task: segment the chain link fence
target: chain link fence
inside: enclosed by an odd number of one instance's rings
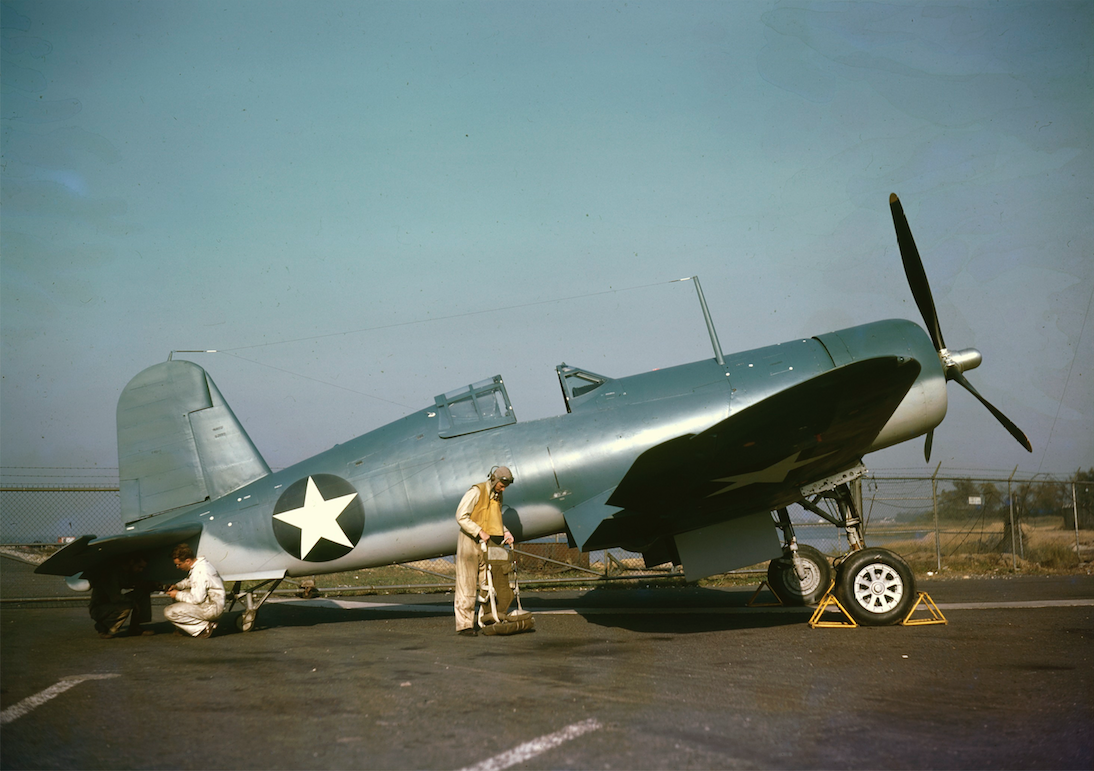
[[[6,545],[19,544],[56,544],[88,534],[104,536],[121,533],[123,525],[120,512],[120,493],[117,485],[48,485],[3,486],[0,490],[0,542]]]
[[[918,572],[1022,568],[1034,565],[1057,569],[1075,567],[1094,555],[1094,473],[1082,471],[1070,480],[1040,479],[1025,480],[922,477],[862,477],[858,489],[868,545],[884,547],[903,555]],[[0,542],[6,545],[59,544],[85,534],[110,535],[121,531],[119,492],[116,486],[11,485],[0,488]],[[649,570],[640,554],[617,549],[584,553],[568,548],[563,535],[517,545],[522,584],[678,575],[669,565]],[[798,540],[834,557],[848,551],[844,532],[796,505],[789,510]],[[387,587],[449,587],[454,579],[454,563],[448,558],[410,563],[400,567],[399,578],[385,577]],[[354,571],[356,578],[369,571]]]

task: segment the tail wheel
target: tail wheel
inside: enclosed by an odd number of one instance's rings
[[[772,590],[784,605],[816,605],[832,583],[832,569],[826,557],[816,548],[806,545],[798,545],[797,550],[798,558],[803,564],[805,575],[800,579],[789,556],[770,561],[768,568],[768,583]]]
[[[247,609],[236,620],[236,624],[238,629],[243,632],[248,632],[253,628],[257,613],[257,609]]]
[[[871,548],[851,553],[840,567],[835,589],[837,598],[853,619],[863,626],[879,626],[896,624],[903,620],[914,605],[916,594],[914,573],[902,557],[886,549]]]

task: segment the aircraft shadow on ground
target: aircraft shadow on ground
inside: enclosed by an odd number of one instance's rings
[[[753,590],[732,592],[694,587],[678,589],[631,590],[623,591],[616,588],[591,589],[574,601],[552,601],[549,595],[526,594],[524,606],[535,616],[543,612],[545,621],[551,611],[570,607],[588,623],[598,626],[624,629],[642,634],[690,634],[717,631],[770,628],[805,624],[812,612],[810,608],[747,608]],[[331,624],[437,618],[451,618],[451,609],[400,608],[396,606],[383,609],[309,605],[290,603],[272,603],[261,608],[253,631],[282,627],[309,627]],[[221,619],[215,636],[238,633],[237,621],[242,611],[234,610]],[[758,601],[770,601],[773,597],[764,595]]]
[[[662,634],[687,634],[804,625],[810,616],[805,612],[800,614],[790,613],[726,613],[720,614],[697,611],[690,613],[686,611],[661,614],[646,612],[638,614],[622,611],[618,614],[598,612],[586,615],[578,611],[589,623],[604,627],[619,628],[639,633]]]
[[[746,606],[753,591],[731,592],[695,587],[683,589],[621,591],[617,589],[594,589],[584,595],[576,611],[590,623],[600,626],[619,628],[641,633],[667,633],[684,634],[731,630],[766,628],[799,625],[807,621],[812,610],[808,608],[779,608],[776,613]],[[772,596],[761,596],[760,601],[770,601]]]
[[[601,608],[584,612],[578,608],[576,614],[589,623],[597,626],[623,629],[641,634],[684,634],[803,625],[809,618],[809,609],[802,609],[800,613],[788,612],[766,613],[759,610],[721,613],[700,609],[643,608],[639,606],[612,610]],[[295,608],[277,607],[260,612],[252,633],[275,628],[297,628],[363,622],[372,622],[447,617],[451,614],[435,613],[366,610],[333,608],[303,607]],[[215,636],[240,633],[235,622],[237,612],[225,615]]]
[[[265,606],[259,611],[253,631],[279,627],[310,627],[328,624],[441,617],[452,614],[439,611],[417,610],[381,610],[362,608],[325,607],[310,605],[296,605],[284,603],[278,603]],[[226,632],[239,633],[235,620],[241,615],[241,611],[232,611],[223,615],[218,635]]]

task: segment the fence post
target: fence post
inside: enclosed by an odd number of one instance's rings
[[[1076,487],[1076,482],[1073,480],[1071,487],[1072,487],[1073,509],[1073,518],[1075,530],[1075,537],[1077,561],[1080,566],[1082,563],[1079,536],[1078,515]]]
[[[941,572],[941,561],[940,530],[938,515],[937,488],[937,475],[940,469],[941,463],[940,461],[931,477],[932,491],[932,498],[934,521],[937,571]]]
[[[1028,504],[1019,508],[1017,527],[1017,535],[1019,550],[1019,555],[1025,560],[1024,539],[1022,529],[1022,524],[1023,518],[1027,515],[1029,508]],[[1033,474],[1028,483],[1029,495],[1034,495],[1033,488],[1034,480],[1037,474]],[[1027,500],[1024,496],[1024,502]]]
[[[1010,518],[1012,549],[1012,570],[1017,571],[1017,566],[1016,562],[1017,556],[1016,551],[1014,528],[1014,510],[1012,488],[1011,483],[1014,475],[1017,471],[1017,465],[1008,480],[1008,494]]]

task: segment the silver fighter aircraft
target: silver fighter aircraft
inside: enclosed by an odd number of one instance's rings
[[[724,357],[700,291],[715,356],[706,360],[617,379],[563,363],[556,369],[567,413],[525,423],[518,422],[500,375],[442,395],[406,417],[273,474],[207,373],[193,362],[169,360],[142,371],[124,388],[117,407],[122,534],[99,538],[88,534],[62,549],[36,571],[74,578],[105,560],[136,552],[149,558],[149,572],[173,581],[169,549],[184,540],[215,564],[244,607],[240,628],[252,629],[257,609],[283,579],[452,555],[458,534],[453,512],[462,495],[493,463],[509,466],[517,481],[506,493],[505,523],[519,541],[564,532],[571,545],[586,551],[620,547],[642,553],[648,566],[673,562],[690,581],[770,559],[769,582],[784,603],[815,604],[835,580],[836,597],[860,624],[898,624],[916,600],[914,574],[902,558],[886,549],[868,548],[850,484],[864,473],[863,455],[925,435],[928,457],[934,429],[946,415],[948,381],[956,381],[981,401],[1028,452],[1032,448],[1024,434],[975,390],[963,374],[982,362],[979,351],[947,349],[919,254],[897,196],[889,199],[905,271],[928,331],[907,320],[884,320]],[[787,507],[797,503],[845,530],[850,550],[832,565],[817,549],[797,543]]]

